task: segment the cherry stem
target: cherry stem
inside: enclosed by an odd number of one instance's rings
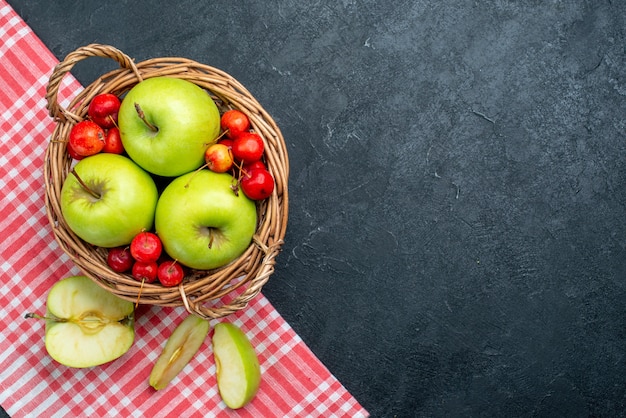
[[[142,278],[142,279],[139,291],[137,297],[137,299],[135,303],[135,308],[137,308],[138,307],[140,303],[140,299],[145,281],[145,278]]]
[[[194,171],[192,175],[190,177],[187,182],[184,186],[184,188],[188,188],[192,179],[194,178],[197,173],[208,167],[208,163],[206,163]]]
[[[71,172],[77,180],[83,189],[96,199],[101,199],[101,195],[90,189],[86,184],[80,177],[76,171],[75,172],[75,168],[72,168]]]
[[[150,130],[154,132],[158,132],[158,128],[154,125],[149,122],[145,116],[144,112],[143,111],[138,103],[134,103],[134,106],[139,117]]]
[[[248,174],[246,170],[244,169],[244,165],[242,161],[239,165],[235,160],[233,164],[237,170],[233,170],[238,174],[233,173],[232,179],[233,179],[234,184],[231,185],[231,188],[237,197],[239,194],[239,188],[241,181],[243,175],[247,175]]]
[[[112,115],[108,115],[107,117],[111,122],[114,126],[115,127],[119,129],[118,125],[116,121],[113,117]]]
[[[229,129],[225,129],[227,130],[224,130],[218,135],[213,143],[216,143],[226,135],[229,131]]]
[[[230,186],[231,190],[234,192],[235,196],[239,196],[239,184],[240,183],[236,182]]]

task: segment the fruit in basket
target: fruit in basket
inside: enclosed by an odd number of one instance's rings
[[[253,162],[261,159],[264,153],[264,144],[262,138],[257,133],[251,132],[245,132],[234,138],[232,146],[232,151],[234,158],[244,163],[244,164]]]
[[[244,164],[243,167],[244,172],[249,172],[254,169],[263,169],[267,170],[267,166],[265,164],[262,160],[258,160],[247,164]]]
[[[225,145],[230,148],[232,149],[233,140],[231,138],[225,137],[220,137],[220,138],[217,143]]]
[[[261,380],[261,372],[258,358],[250,341],[242,330],[232,323],[223,322],[215,325],[212,341],[216,369],[218,388],[221,398],[230,409],[237,409],[243,407],[253,399],[259,388]]]
[[[184,368],[198,351],[204,342],[209,332],[210,326],[209,321],[198,316],[191,314],[182,321],[171,334],[166,343],[150,374],[149,383],[155,390],[160,390],[166,387]]]
[[[67,148],[67,149],[69,156],[75,160],[81,160],[85,157],[75,152],[70,143],[68,143]]]
[[[69,138],[69,146],[77,155],[84,157],[99,153],[103,148],[105,144],[105,133],[104,129],[94,122],[89,120],[85,120],[74,125],[70,131]]]
[[[119,358],[129,350],[134,340],[134,306],[132,302],[125,301],[104,289],[85,276],[73,276],[61,280],[52,286],[47,296],[46,315],[26,314],[27,318],[45,319],[45,346],[50,356],[58,362],[69,367],[80,368],[97,366]]]
[[[246,131],[250,129],[250,123],[249,119],[246,114],[241,111],[237,109],[230,109],[222,114],[220,121],[221,128],[224,130],[225,134],[228,138],[233,138]]]
[[[144,80],[133,87],[124,98],[119,111],[118,120],[123,145],[130,158],[147,171],[160,176],[175,177],[197,169],[204,163],[204,154],[207,147],[216,141],[220,130],[220,119],[219,110],[207,91],[186,80],[168,77],[156,77]]]
[[[107,253],[107,263],[112,270],[116,272],[121,273],[129,271],[132,267],[134,263],[134,260],[127,245],[122,247],[118,247],[110,248]]]
[[[103,93],[95,96],[90,102],[88,108],[88,115],[91,120],[103,128],[111,128],[117,125],[118,117],[118,113],[121,103],[120,99],[116,95],[109,93]]]
[[[232,169],[234,161],[232,151],[228,146],[222,143],[217,143],[210,146],[207,149],[205,153],[205,161],[208,169],[218,173],[223,173]]]
[[[156,261],[146,262],[135,261],[132,267],[131,272],[132,276],[138,281],[147,283],[151,283],[155,282],[158,276],[158,265]]]
[[[158,197],[156,185],[150,175],[125,156],[115,154],[101,153],[83,159],[76,164],[63,183],[60,198],[62,214],[70,229],[83,240],[93,245],[109,248],[129,244],[135,235],[144,230],[149,230],[153,227],[154,213]]]
[[[176,178],[164,189],[158,201],[155,216],[155,229],[161,240],[166,253],[186,266],[194,269],[208,270],[225,265],[237,258],[247,249],[256,230],[257,217],[255,203],[242,193],[233,193],[233,177],[227,173],[215,173],[205,168]]]
[[[179,285],[183,281],[185,273],[182,265],[175,260],[167,260],[159,264],[157,274],[158,279],[161,284],[166,287],[171,287]]]
[[[256,163],[254,168],[248,168],[248,170],[244,170],[240,184],[243,193],[252,200],[262,200],[268,198],[273,192],[275,185],[273,177],[267,169],[261,168]]]
[[[105,143],[102,152],[118,154],[123,154],[124,150],[120,135],[119,128],[114,127],[107,130],[105,134]]]
[[[130,244],[130,251],[133,258],[138,261],[143,262],[156,262],[161,255],[162,249],[162,244],[160,238],[154,233],[147,231],[142,231],[133,238]]]

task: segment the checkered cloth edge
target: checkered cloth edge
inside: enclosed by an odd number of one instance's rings
[[[25,312],[44,312],[48,288],[59,279],[80,273],[58,246],[52,235],[44,207],[43,161],[46,145],[54,126],[46,111],[44,96],[49,75],[57,60],[28,26],[4,0],[0,0],[0,134],[0,195],[2,199],[0,222],[1,256],[0,317],[3,323],[0,345],[0,405],[13,417],[162,417],[175,415],[182,417],[234,416],[249,417],[366,417],[368,413],[316,357],[261,293],[247,308],[227,318],[244,330],[257,350],[263,375],[261,387],[253,402],[241,410],[231,411],[222,403],[217,390],[214,360],[208,338],[192,361],[165,390],[156,392],[147,384],[150,371],[168,336],[188,313],[182,308],[139,306],[136,312],[136,335],[134,345],[123,357],[105,365],[88,369],[73,369],[62,366],[50,358],[45,349],[43,323],[24,319]],[[78,91],[82,86],[69,74],[64,79],[60,92]]]

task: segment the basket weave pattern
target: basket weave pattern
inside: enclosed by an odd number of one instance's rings
[[[49,80],[46,97],[49,114],[57,122],[46,151],[44,175],[46,211],[57,242],[84,274],[106,289],[124,299],[139,303],[163,306],[185,306],[189,312],[207,318],[221,318],[244,308],[260,291],[275,269],[275,259],[281,249],[286,230],[288,214],[288,188],[289,163],[284,139],[277,125],[257,101],[237,80],[220,70],[185,58],[156,58],[137,63],[119,50],[107,45],[92,44],[74,50],[54,68]],[[163,287],[158,282],[143,285],[128,274],[118,274],[107,266],[107,249],[95,247],[78,238],[69,228],[63,217],[60,204],[61,187],[74,162],[67,152],[67,139],[73,125],[86,118],[88,105],[92,98],[101,93],[111,93],[122,96],[141,80],[161,76],[175,77],[187,80],[207,90],[211,95],[222,112],[232,108],[239,109],[249,117],[253,130],[261,135],[264,141],[266,163],[275,180],[275,190],[268,199],[257,202],[258,220],[257,231],[250,246],[240,257],[228,265],[211,271],[191,271],[178,287]],[[61,107],[58,100],[61,81],[76,63],[90,57],[110,58],[120,64],[120,68],[105,74],[76,94],[66,109]]]

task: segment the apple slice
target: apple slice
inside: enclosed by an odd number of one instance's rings
[[[238,409],[249,403],[257,393],[261,379],[260,365],[254,349],[244,332],[234,324],[222,322],[215,325],[212,342],[216,368],[218,389],[224,403],[231,409]]]
[[[149,381],[150,385],[157,390],[165,388],[169,383],[189,362],[197,352],[207,337],[210,327],[209,321],[198,316],[191,314],[184,319],[177,327],[169,337],[163,350],[152,370]]]
[[[69,367],[82,368],[97,366],[119,358],[129,350],[134,340],[134,306],[132,302],[123,300],[99,286],[86,276],[73,276],[61,280],[52,286],[47,297],[47,310],[45,318],[34,314],[28,314],[27,316],[46,320],[45,333],[45,346],[50,356],[58,362]]]

